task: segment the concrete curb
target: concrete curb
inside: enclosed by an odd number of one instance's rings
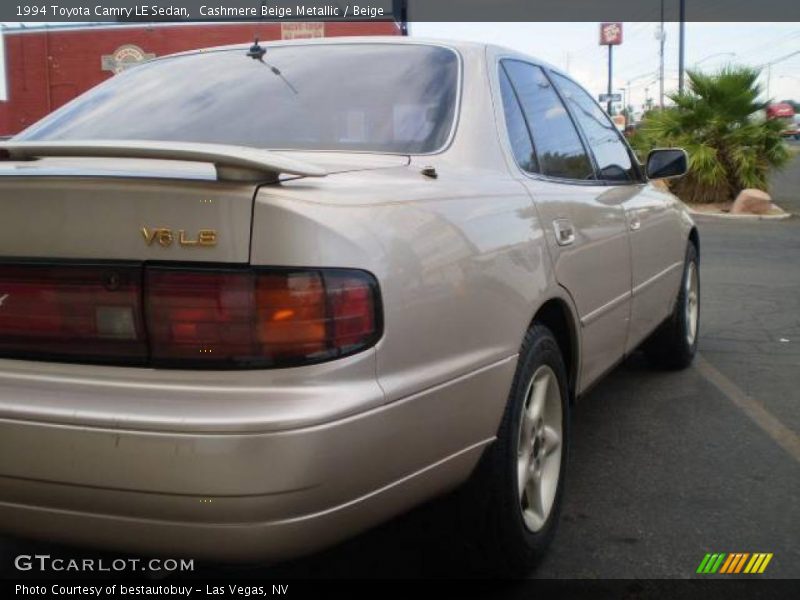
[[[707,217],[723,219],[740,220],[784,220],[792,217],[793,213],[785,212],[781,214],[771,215],[734,214],[729,213],[697,211],[687,205],[686,205],[689,212],[692,216]]]

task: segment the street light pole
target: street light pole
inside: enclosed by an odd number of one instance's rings
[[[679,17],[680,23],[679,46],[679,93],[684,93],[685,49],[685,0],[680,0],[680,12]]]
[[[771,72],[772,64],[768,64],[767,67],[767,82],[766,91],[767,101],[771,100],[770,99],[771,76]]]
[[[767,89],[766,87],[767,98],[769,101],[770,94],[771,74],[771,70],[772,66],[800,54],[800,50],[789,53],[779,58],[764,64],[761,66],[766,66],[767,70]]]

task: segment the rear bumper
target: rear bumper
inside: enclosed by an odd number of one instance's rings
[[[460,483],[469,475],[485,446],[493,440],[515,364],[512,357],[400,401],[385,405],[370,356],[360,355],[335,364],[283,371],[257,386],[256,373],[246,375],[254,380],[226,386],[201,380],[186,384],[121,381],[120,375],[142,377],[148,371],[101,370],[109,379],[88,381],[78,373],[83,367],[0,361],[0,461],[0,528],[22,536],[152,555],[176,555],[227,560],[281,560],[320,549],[401,512]],[[187,395],[198,395],[200,410],[185,403]],[[214,390],[214,405],[203,402],[207,390]],[[48,372],[33,379],[25,374],[37,368]],[[190,374],[194,378],[212,378],[210,374]]]

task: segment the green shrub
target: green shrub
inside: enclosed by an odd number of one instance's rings
[[[742,189],[751,188],[768,191],[768,176],[771,169],[783,166],[790,160],[790,153],[780,134],[783,124],[776,120],[765,120],[762,115],[767,103],[757,101],[762,89],[757,82],[759,74],[757,69],[737,66],[727,67],[716,73],[706,74],[696,71],[688,71],[688,85],[684,93],[669,95],[676,106],[647,113],[642,124],[631,141],[641,160],[645,159],[650,149],[660,147],[683,147],[689,154],[689,174],[684,178],[673,182],[671,188],[684,202],[697,203],[723,202],[732,200]]]

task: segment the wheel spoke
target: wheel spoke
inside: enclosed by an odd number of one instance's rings
[[[544,455],[549,456],[561,447],[561,438],[559,432],[550,425],[544,427]]]
[[[549,374],[545,373],[540,377],[534,380],[531,393],[528,409],[525,416],[534,424],[541,418],[543,412],[549,384],[550,380]]]
[[[519,452],[524,453],[530,454],[533,444],[534,431],[536,426],[536,422],[526,411],[523,417],[523,421],[521,424],[520,441]]]
[[[527,453],[518,460],[518,492],[520,501],[522,502],[524,496],[529,482],[530,474],[531,458],[529,453]]]
[[[538,521],[544,521],[544,510],[542,500],[540,480],[539,480],[538,476],[532,476],[526,488],[525,496],[527,500],[527,508],[535,516]]]

